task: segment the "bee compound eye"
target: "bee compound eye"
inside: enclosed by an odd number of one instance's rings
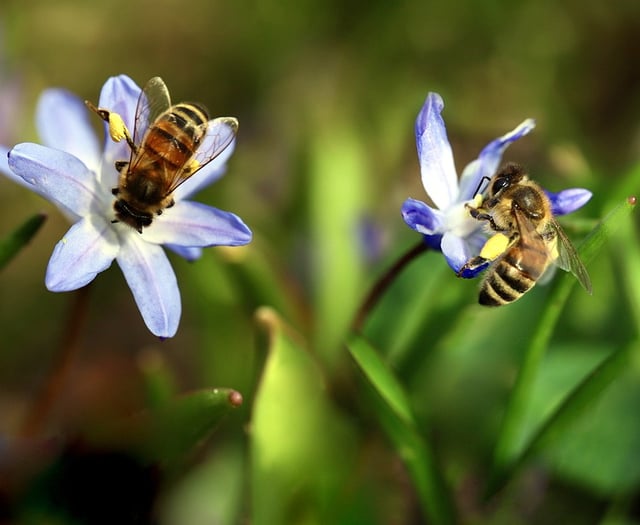
[[[506,188],[509,184],[509,177],[500,176],[496,178],[491,187],[491,191],[494,195],[500,191]]]

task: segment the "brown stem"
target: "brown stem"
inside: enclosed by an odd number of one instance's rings
[[[425,242],[421,241],[400,257],[388,271],[374,284],[366,298],[358,310],[351,325],[352,330],[360,333],[369,314],[381,298],[390,285],[404,268],[414,259],[423,252],[429,250],[429,246]]]
[[[46,424],[51,412],[65,385],[72,363],[80,348],[79,341],[80,332],[86,318],[90,284],[73,293],[70,309],[59,348],[55,356],[50,371],[25,418],[20,431],[22,437],[35,437],[42,431]]]

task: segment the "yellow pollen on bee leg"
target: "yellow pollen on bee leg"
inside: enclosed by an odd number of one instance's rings
[[[110,112],[108,119],[109,128],[109,132],[111,139],[115,142],[119,142],[124,139],[126,139],[129,135],[127,128],[121,116],[116,113]]]
[[[482,249],[479,255],[483,258],[489,260],[493,260],[506,251],[506,250],[509,245],[510,241],[508,237],[502,233],[497,233],[487,240]]]
[[[194,173],[200,167],[200,163],[197,159],[193,158],[189,163],[186,170],[184,171],[189,175]]]

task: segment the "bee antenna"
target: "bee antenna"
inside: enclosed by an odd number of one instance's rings
[[[485,181],[490,181],[491,177],[487,176],[483,176],[480,181],[476,189],[473,194],[474,197],[479,194],[481,193],[480,190]]]

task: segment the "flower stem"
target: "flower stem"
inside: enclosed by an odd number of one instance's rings
[[[63,333],[59,348],[55,356],[50,371],[26,416],[20,430],[22,437],[35,437],[44,429],[51,412],[65,385],[72,363],[80,348],[79,337],[86,318],[90,284],[73,292],[68,318]]]
[[[353,332],[361,332],[368,316],[391,284],[404,268],[406,266],[419,255],[430,248],[425,242],[421,241],[406,252],[388,269],[374,285],[358,310],[351,325]]]

